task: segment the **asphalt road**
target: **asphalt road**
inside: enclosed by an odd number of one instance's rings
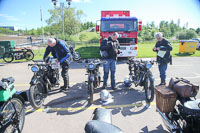
[[[102,90],[99,88],[95,90],[95,96],[94,94],[95,101],[93,105],[89,106],[87,99],[87,87],[84,81],[87,79],[85,67],[85,64],[71,63],[71,67],[69,71],[70,79],[70,90],[66,92],[60,92],[59,89],[55,89],[45,100],[44,106],[40,109],[36,111],[33,111],[31,106],[27,106],[27,112],[23,132],[24,133],[46,132],[51,133],[83,133],[85,124],[92,119],[92,114],[95,108],[101,105],[99,101],[99,92]],[[112,112],[112,122],[126,133],[141,133],[145,132],[157,133],[166,132],[166,128],[164,126],[160,116],[156,110],[155,100],[151,104],[149,108],[146,107],[145,96],[143,88],[132,85],[131,89],[125,88],[123,85],[123,80],[128,74],[128,66],[124,60],[120,60],[117,65],[116,77],[118,90],[114,91],[108,88],[113,98],[114,102],[108,105],[108,107]],[[167,76],[167,83],[171,77],[180,77],[185,78],[189,80],[195,84],[200,85],[200,57],[181,57],[177,58],[173,58],[173,65],[168,65]],[[4,64],[0,64],[0,78],[12,76],[15,78],[15,88],[18,90],[29,90],[29,83],[33,74],[30,68],[28,68],[28,64],[33,62],[26,62],[22,63],[18,63]],[[157,64],[152,67],[152,71],[155,79],[155,84],[159,84],[160,80],[159,75]],[[100,69],[102,75],[103,71],[102,66]],[[197,97],[200,98],[200,92]],[[63,83],[61,78],[61,84]]]

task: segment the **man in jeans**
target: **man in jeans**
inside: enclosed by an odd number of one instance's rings
[[[168,63],[171,62],[171,57],[170,52],[172,49],[172,47],[169,41],[167,41],[164,37],[163,39],[162,33],[158,32],[155,35],[156,40],[157,38],[157,42],[154,48],[153,49],[154,52],[157,52],[157,58],[158,66],[160,74],[161,82],[158,86],[163,85],[167,84],[166,83],[166,72]]]
[[[61,75],[62,75],[64,83],[64,86],[61,87],[61,90],[65,90],[69,89],[69,80],[68,71],[70,62],[69,61],[70,54],[69,50],[66,45],[64,41],[58,40],[53,38],[49,38],[48,41],[48,45],[44,54],[43,59],[45,59],[50,53],[50,51],[54,58],[56,57],[59,61],[61,65],[62,69]]]
[[[109,72],[110,69],[111,73],[111,86],[114,91],[116,88],[115,76],[116,68],[117,54],[121,53],[120,52],[120,45],[117,39],[119,35],[118,34],[117,32],[113,33],[110,38],[109,36],[108,39],[105,39],[103,40],[101,45],[100,48],[101,51],[105,51],[107,52],[107,56],[104,56],[103,58],[106,62],[107,63],[103,64],[104,70],[104,75],[103,80],[104,78],[104,83],[102,89],[104,89],[107,87],[107,83]]]

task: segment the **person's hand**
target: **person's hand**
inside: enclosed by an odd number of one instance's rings
[[[118,54],[118,50],[116,48],[115,53]]]
[[[160,49],[160,47],[157,47],[156,50],[159,51]]]

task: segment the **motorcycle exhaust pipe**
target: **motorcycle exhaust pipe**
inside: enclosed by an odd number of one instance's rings
[[[156,109],[160,114],[168,130],[169,130],[173,133],[176,133],[177,127],[176,129],[174,125],[170,123],[169,119],[164,115],[166,114],[163,114],[157,107]]]

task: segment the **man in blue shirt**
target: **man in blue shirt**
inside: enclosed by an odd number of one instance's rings
[[[69,63],[70,52],[66,45],[64,41],[58,40],[53,38],[49,38],[48,41],[48,45],[44,54],[43,59],[45,59],[50,53],[51,52],[53,57],[55,58],[56,57],[59,61],[61,65],[62,69],[61,75],[62,75],[64,83],[64,86],[61,87],[62,90],[66,90],[69,89],[69,77],[68,72],[70,61]]]

